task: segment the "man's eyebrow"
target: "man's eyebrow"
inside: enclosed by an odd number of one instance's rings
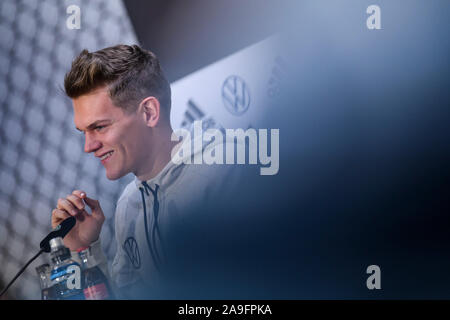
[[[102,125],[111,123],[113,121],[106,119],[101,119],[103,120],[98,120],[92,123],[88,126],[87,126],[86,130],[90,130],[93,129],[99,125]],[[77,130],[81,132],[83,132],[83,130],[82,130],[77,127],[76,128]]]

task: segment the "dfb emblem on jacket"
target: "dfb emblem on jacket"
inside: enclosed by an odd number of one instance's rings
[[[136,240],[132,237],[128,237],[125,241],[123,246],[125,251],[131,262],[134,268],[139,269],[141,265],[141,261],[138,246]]]

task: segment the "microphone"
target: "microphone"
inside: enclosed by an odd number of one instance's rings
[[[44,252],[50,252],[50,240],[54,238],[59,237],[64,238],[67,234],[74,226],[76,222],[75,217],[71,216],[63,221],[63,222],[56,227],[41,241],[40,246],[40,251],[27,262],[25,266],[21,269],[5,288],[0,292],[0,298],[14,282],[37,257]]]
[[[56,227],[40,242],[40,248],[45,252],[50,252],[50,240],[54,238],[59,237],[64,238],[74,226],[76,222],[76,221],[75,217],[71,216],[63,221],[63,222]]]

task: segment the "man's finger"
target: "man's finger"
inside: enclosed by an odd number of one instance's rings
[[[52,212],[52,228],[54,228],[58,225],[64,220],[70,217],[70,213],[69,215],[66,211],[58,209],[54,209]]]
[[[65,198],[69,201],[78,209],[81,210],[83,210],[85,207],[83,200],[79,197],[75,195],[71,194],[73,195],[69,195]]]
[[[57,203],[57,209],[64,210],[68,212],[68,213],[72,215],[76,215],[78,213],[78,209],[70,202],[66,199],[60,198]]]
[[[86,192],[82,190],[74,190],[72,193],[72,194],[77,196],[81,198],[85,198],[86,196]]]

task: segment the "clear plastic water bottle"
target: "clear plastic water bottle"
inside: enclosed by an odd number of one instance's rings
[[[89,247],[84,247],[77,250],[81,261],[82,267],[82,284],[85,300],[114,300],[114,295],[107,279],[107,278],[91,255],[89,253]]]
[[[58,237],[50,240],[51,258],[53,264],[51,269],[50,278],[54,295],[57,300],[84,300],[84,296],[81,284],[81,268],[79,264],[73,260],[72,261],[70,250],[66,247],[64,245],[61,237]],[[80,278],[75,282],[75,286],[72,289],[72,277],[78,275]],[[67,269],[72,266],[75,267],[79,272],[72,273]],[[77,281],[80,285],[76,286]],[[71,283],[67,283],[69,279]]]
[[[54,300],[55,298],[50,278],[51,269],[49,264],[47,263],[36,267],[36,271],[38,274],[41,290],[41,300]]]

